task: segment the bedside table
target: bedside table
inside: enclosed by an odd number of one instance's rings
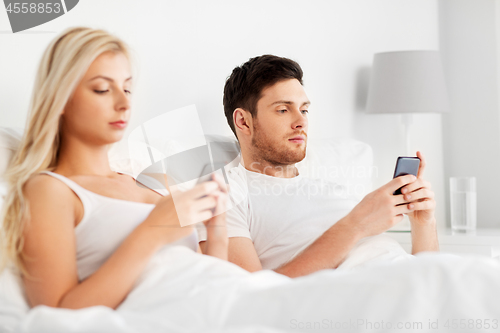
[[[475,234],[459,233],[453,233],[450,228],[443,230],[438,230],[438,237],[440,252],[445,253],[450,253],[460,255],[473,254],[489,256],[493,258],[500,257],[500,229],[478,229]],[[411,232],[396,232],[388,231],[385,234],[398,241],[407,252],[411,253]]]

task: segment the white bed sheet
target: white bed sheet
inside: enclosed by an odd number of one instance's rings
[[[359,258],[367,254],[364,250],[352,255],[351,259],[359,262],[348,269],[326,270],[297,279],[291,279],[270,271],[262,271],[251,274],[232,264],[195,253],[184,247],[177,246],[163,249],[154,256],[129,295],[116,311],[100,306],[77,310],[58,309],[41,306],[32,309],[17,320],[15,332],[128,332],[255,332],[308,331],[308,325],[322,325],[321,330],[341,332],[385,332],[379,325],[421,323],[422,327],[419,332],[437,332],[427,326],[432,322],[438,321],[442,329],[446,320],[459,319],[485,320],[500,319],[500,265],[498,261],[483,257],[461,257],[439,254],[423,254],[408,261],[396,254],[388,261],[387,253],[365,260]],[[492,332],[483,326],[462,332]]]

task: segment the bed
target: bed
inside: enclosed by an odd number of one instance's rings
[[[500,265],[498,261],[484,257],[459,257],[450,255],[426,253],[415,257],[408,255],[394,240],[381,236],[361,241],[352,251],[338,270],[323,270],[302,278],[292,279],[266,270],[251,274],[235,265],[210,257],[195,253],[182,246],[166,247],[156,254],[136,282],[132,291],[116,311],[100,305],[79,310],[60,309],[40,306],[30,309],[27,304],[20,279],[14,270],[8,269],[0,274],[0,332],[7,332],[238,332],[330,331],[341,332],[361,332],[412,331],[489,332],[498,331],[500,315]],[[360,198],[371,189],[370,173],[372,162],[372,150],[367,144],[351,139],[328,139],[309,142],[307,157],[299,166],[300,172],[311,177],[321,177],[357,188]],[[0,176],[16,148],[23,129],[0,128]],[[110,162],[114,170],[132,174],[137,171],[132,164],[127,144],[110,149]],[[0,183],[0,191],[5,194],[5,185]],[[362,174],[352,170],[366,170]]]

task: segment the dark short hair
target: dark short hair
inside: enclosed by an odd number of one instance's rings
[[[257,103],[261,97],[262,91],[266,88],[273,85],[278,82],[290,79],[297,79],[302,86],[303,73],[301,68],[298,63],[290,59],[271,55],[262,55],[251,59],[242,65],[233,69],[232,73],[228,78],[225,83],[223,100],[224,110],[227,121],[236,137],[235,127],[233,119],[233,113],[235,109],[240,108],[250,112],[254,119],[257,114]]]

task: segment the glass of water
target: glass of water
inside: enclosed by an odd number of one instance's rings
[[[477,220],[477,204],[476,181],[476,177],[450,177],[450,188],[451,222],[452,231],[462,233],[475,232]]]

